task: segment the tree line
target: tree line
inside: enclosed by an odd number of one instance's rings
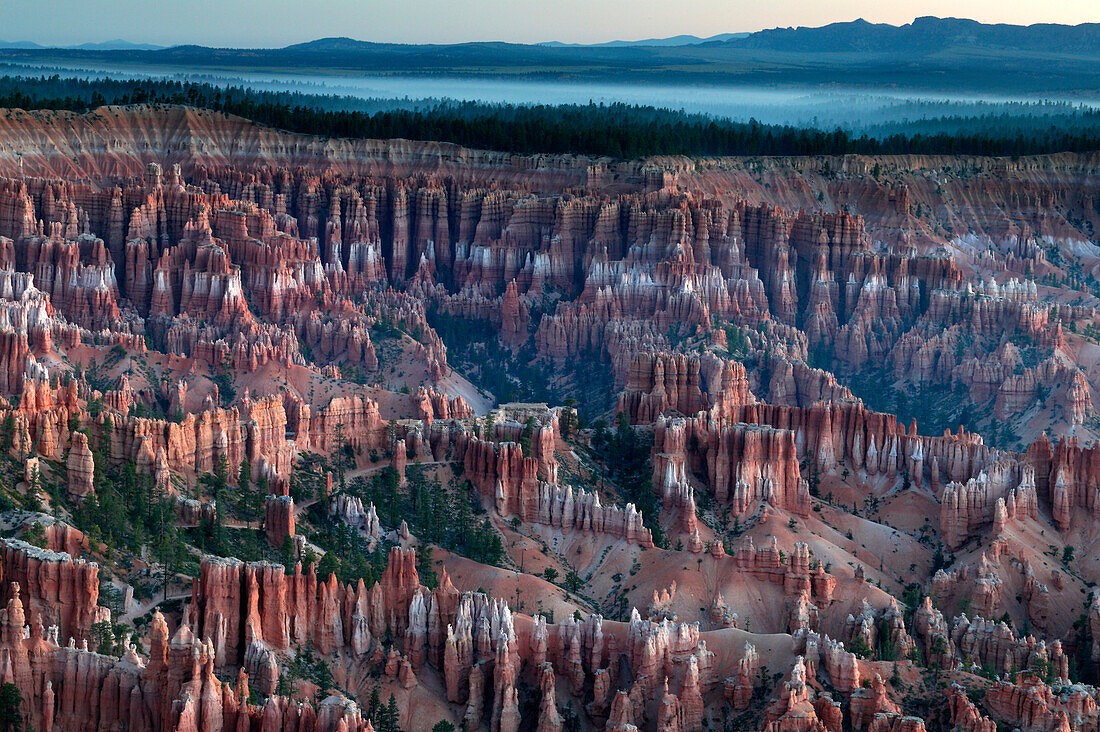
[[[723,156],[793,156],[863,154],[932,154],[1006,156],[1100,150],[1100,110],[1081,110],[1060,116],[1058,124],[1043,118],[1006,121],[999,115],[971,117],[965,131],[918,132],[872,135],[756,122],[737,122],[674,110],[625,104],[549,105],[520,105],[441,101],[420,103],[396,99],[390,108],[380,108],[380,100],[274,91],[162,79],[136,80],[64,78],[57,76],[0,76],[0,107],[86,111],[102,106],[150,103],[194,106],[245,117],[261,124],[294,132],[328,137],[385,138],[444,141],[470,147],[521,153],[568,153],[627,158],[661,155]]]

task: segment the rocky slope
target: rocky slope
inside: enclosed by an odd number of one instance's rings
[[[880,158],[619,161],[501,155],[436,144],[308,139],[185,108],[105,108],[88,115],[0,111],[0,392],[0,448],[13,479],[5,500],[57,516],[9,511],[3,549],[0,666],[33,729],[250,730],[428,730],[441,721],[494,730],[633,729],[899,730],[1096,730],[1100,619],[1096,447],[1098,158],[1078,156],[991,160]],[[95,511],[122,483],[148,479],[147,500],[168,499],[185,538],[179,556],[164,553],[164,519],[140,536],[106,534]],[[495,562],[477,561],[427,535],[460,516],[423,508],[433,479],[478,509],[478,536],[500,547]],[[561,396],[563,406],[521,400],[535,393]],[[120,642],[120,617],[138,630]],[[351,555],[375,564],[347,571]],[[478,373],[456,371],[456,353]],[[578,410],[603,420],[579,425]]]

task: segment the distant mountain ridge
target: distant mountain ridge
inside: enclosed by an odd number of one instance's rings
[[[804,53],[916,51],[933,52],[961,45],[990,49],[1090,53],[1100,54],[1100,22],[1076,25],[1040,24],[1026,26],[1002,24],[985,24],[974,20],[925,16],[905,25],[873,24],[861,19],[817,27],[777,28],[755,32],[744,37],[718,43],[731,47]]]
[[[925,16],[917,18],[911,23],[898,26],[859,19],[816,27],[798,27],[776,28],[752,32],[723,33],[707,37],[680,35],[631,41],[622,40],[594,43],[573,43],[554,41],[532,44],[504,42],[476,42],[452,44],[407,44],[360,41],[345,37],[320,39],[288,46],[280,50],[347,52],[401,47],[426,49],[496,45],[579,50],[593,49],[668,48],[700,46],[808,53],[885,53],[901,51],[934,52],[957,46],[1008,51],[1016,50],[1100,54],[1100,22],[1075,25],[1053,24],[1016,25],[1004,24],[987,24],[968,19]]]
[[[992,50],[1100,54],[1100,23],[1016,25],[1004,24],[987,24],[968,19],[925,16],[917,18],[911,23],[898,26],[859,19],[816,27],[775,28],[753,32],[723,33],[708,37],[681,35],[632,41],[618,40],[589,44],[552,41],[534,44],[489,41],[449,44],[407,44],[361,41],[345,37],[325,38],[287,46],[281,50],[292,52],[335,52],[376,51],[387,48],[430,49],[495,46],[564,49],[582,51],[589,49],[677,48],[699,46],[722,48],[804,53],[892,53],[902,51],[932,53],[959,46]]]
[[[559,43],[523,44],[498,41],[445,44],[410,44],[363,41],[345,37],[323,38],[279,48],[210,48],[192,44],[155,49],[121,41],[59,49],[27,44],[1,44],[0,59],[30,62],[58,60],[157,67],[312,71],[324,69],[345,73],[527,79],[590,80],[653,84],[776,85],[878,87],[882,86],[969,93],[1087,94],[1092,99],[1100,88],[1100,24],[1014,26],[954,18],[921,17],[901,27],[858,20],[816,27],[778,28],[746,34],[722,34],[705,38],[685,35],[585,45]]]
[[[0,40],[0,49],[44,50],[53,49],[95,51],[118,51],[125,50],[148,51],[162,50],[167,47],[154,44],[130,42],[120,39],[101,42],[88,42],[80,44],[67,46],[48,46],[29,41],[6,41]]]
[[[699,45],[704,43],[723,42],[745,38],[752,34],[748,32],[740,32],[736,33],[724,33],[706,37],[701,37],[693,35],[680,35],[631,41],[621,40],[593,43],[569,43],[557,41],[544,42],[536,45],[556,47],[584,48],[588,47],[603,48],[648,46],[653,47],[669,47]]]
[[[700,46],[808,53],[881,53],[901,51],[933,52],[960,45],[984,49],[1042,51],[1100,54],[1100,23],[1012,25],[1008,24],[988,24],[968,19],[925,16],[899,26],[859,19],[813,27],[804,26],[766,29],[754,32],[732,32],[703,37],[686,34],[637,40],[617,40],[593,43],[550,41],[532,44],[486,41],[444,44],[414,44],[357,40],[349,37],[327,37],[271,49],[216,49],[298,53],[332,52],[339,53],[376,52],[388,49],[421,50],[480,47],[545,48],[583,51],[589,49],[672,48]],[[0,41],[0,50],[111,51],[172,51],[187,48],[208,48],[197,44],[182,44],[170,47],[115,39],[110,41],[63,46],[49,46],[30,41]]]

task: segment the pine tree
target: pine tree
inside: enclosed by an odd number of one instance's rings
[[[532,443],[534,432],[536,425],[536,421],[533,417],[529,417],[526,422],[520,437],[519,443],[524,456],[527,457],[532,457]]]
[[[8,411],[0,425],[0,451],[7,452],[12,448],[15,429],[15,420],[12,412]]]
[[[253,488],[251,477],[251,465],[247,458],[242,459],[238,472],[238,490],[237,511],[250,525],[253,520],[259,520],[265,498],[266,477],[261,476],[261,480],[257,482],[257,488]]]
[[[430,589],[434,589],[438,584],[438,578],[435,572],[433,564],[433,547],[429,544],[422,544],[417,553],[416,563],[417,573],[422,583]]]
[[[0,688],[0,732],[16,732],[22,728],[22,716],[20,711],[21,697],[18,687],[12,683],[4,683]]]
[[[399,714],[395,697],[391,692],[388,703],[378,711],[378,724],[376,727],[376,732],[399,732]]]
[[[371,719],[377,719],[377,715],[380,709],[381,705],[379,690],[376,685],[372,690],[369,699],[367,710],[367,716]]]
[[[295,555],[294,540],[289,534],[284,537],[281,547],[281,562],[284,566],[285,570],[288,574],[294,571],[294,568],[297,562]]]
[[[249,460],[246,455],[241,461],[238,472],[238,487],[243,490],[248,486],[251,481],[251,468]]]

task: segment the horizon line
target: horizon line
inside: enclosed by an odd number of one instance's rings
[[[967,17],[924,15],[915,17],[910,22],[898,24],[869,21],[862,17],[810,26],[798,25],[772,26],[750,30],[728,30],[701,36],[694,33],[677,33],[666,36],[649,36],[635,39],[617,38],[589,42],[548,39],[540,41],[522,41],[497,38],[440,42],[388,40],[369,40],[343,35],[323,35],[280,45],[212,45],[199,42],[186,42],[163,44],[145,40],[133,40],[117,37],[100,40],[85,40],[62,45],[25,38],[14,40],[0,39],[0,50],[66,50],[107,51],[128,49],[85,49],[80,46],[118,44],[133,46],[153,46],[148,49],[131,49],[154,51],[190,46],[215,49],[262,50],[278,50],[325,40],[345,39],[353,42],[386,45],[429,46],[450,46],[497,43],[526,46],[541,46],[556,44],[573,47],[587,47],[614,44],[641,44],[647,41],[657,41],[681,37],[693,37],[702,41],[724,35],[747,35],[776,30],[810,30],[862,22],[874,26],[907,27],[922,19],[955,20],[972,22],[987,26],[1005,26],[1021,28],[1029,28],[1037,26],[1058,26],[1070,28],[1092,25],[1100,25],[1100,20],[1075,23],[1062,23],[1047,21],[1025,24],[1018,23],[982,21]],[[17,48],[14,44],[32,44],[40,48]]]

